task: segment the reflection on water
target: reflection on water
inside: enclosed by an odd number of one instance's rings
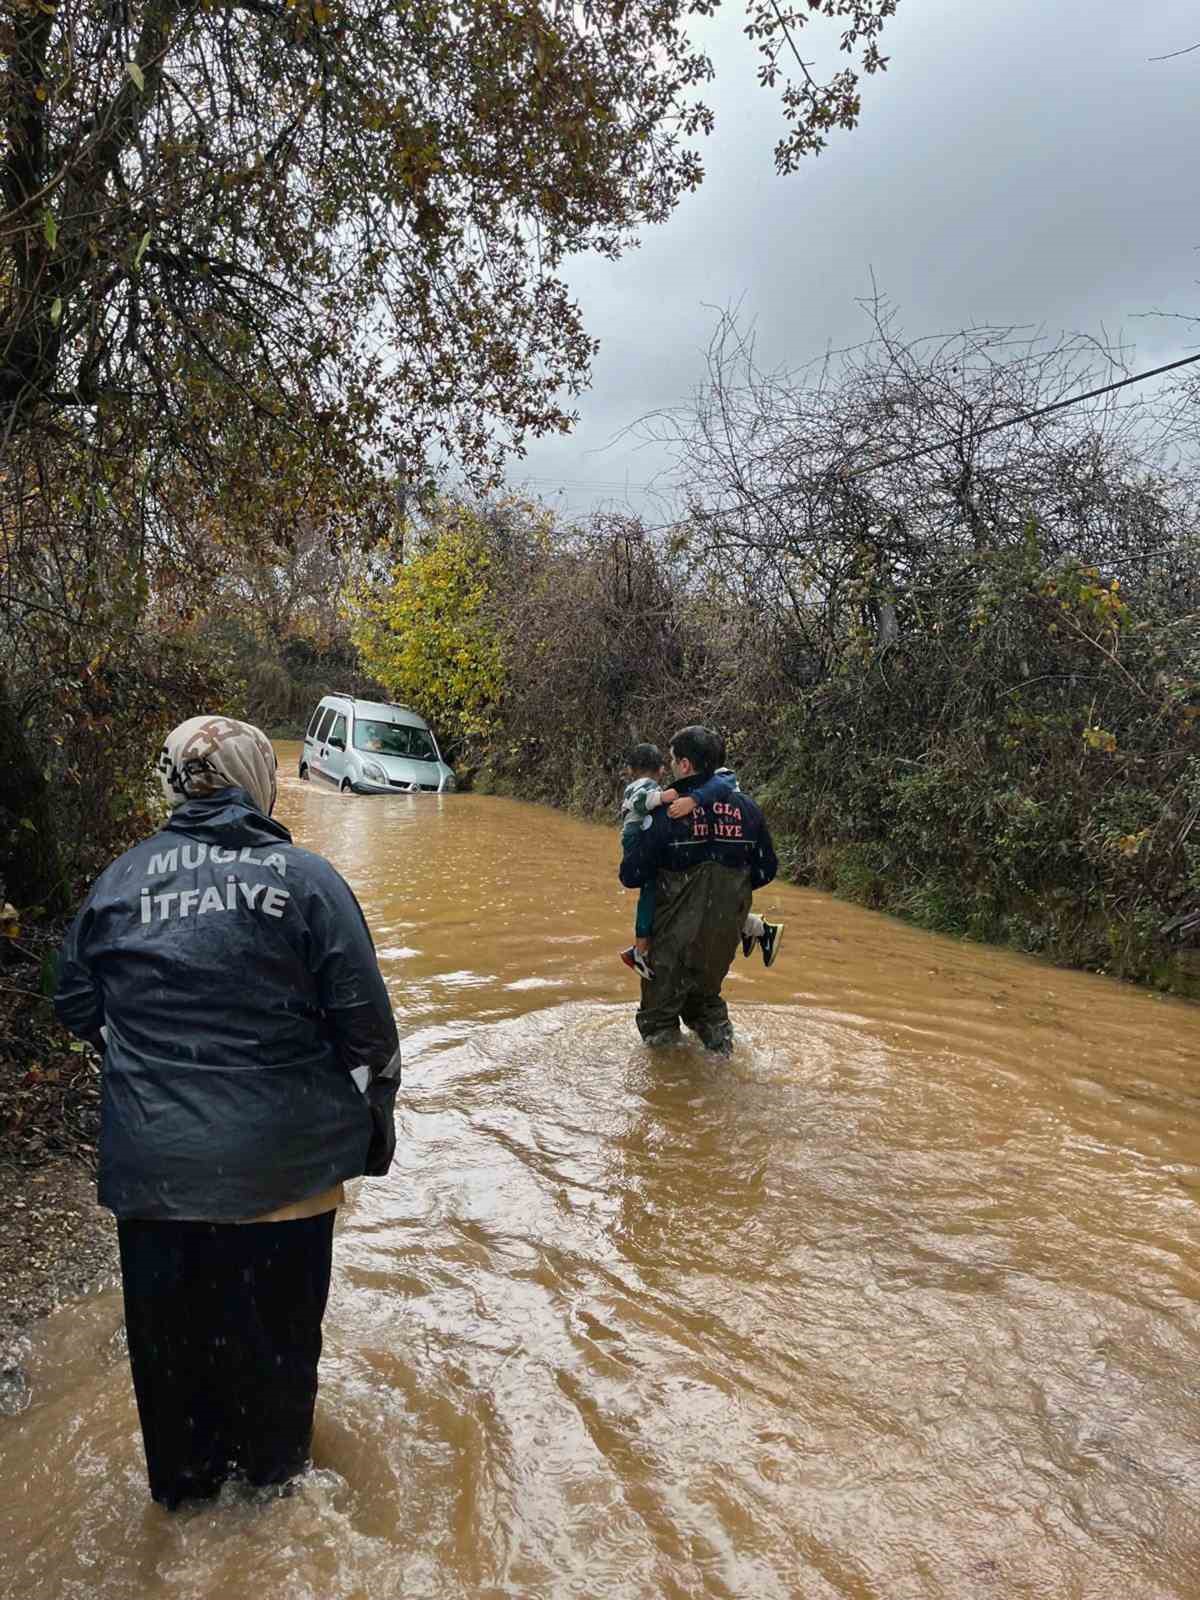
[[[65,1312],[48,1329],[32,1409],[0,1424],[0,1592],[25,1600],[242,1597],[248,1581],[293,1600],[390,1600],[394,1597],[878,1597],[1179,1597],[1200,1596],[1200,1091],[1195,1082],[1200,1011],[1108,982],[933,938],[816,895],[783,888],[759,897],[789,922],[778,966],[739,960],[728,990],[741,1036],[728,1065],[687,1046],[651,1058],[636,1040],[633,979],[617,960],[634,905],[615,883],[616,834],[513,802],[474,796],[346,798],[292,781],[283,784],[283,820],[348,874],[365,906],[400,1020],[408,1067],[399,1107],[401,1157],[387,1181],[359,1185],[340,1223],[313,1471],[287,1500],[227,1499],[171,1518],[149,1506],[113,1296]]]

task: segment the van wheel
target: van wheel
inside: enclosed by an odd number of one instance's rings
[[[346,794],[351,792],[352,786],[349,780],[344,778],[341,783],[340,788],[342,793]]]
[[[310,775],[307,763],[301,763],[299,770],[299,777],[301,781],[310,781]]]

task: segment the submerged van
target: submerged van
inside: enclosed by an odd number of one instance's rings
[[[431,728],[420,716],[406,706],[365,700],[334,692],[323,697],[309,722],[299,763],[299,777],[324,781],[342,790],[361,794],[455,790],[457,784],[452,769],[443,761]]]

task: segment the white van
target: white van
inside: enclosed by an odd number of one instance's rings
[[[443,761],[430,726],[410,708],[398,704],[374,702],[336,693],[324,695],[309,721],[299,765],[300,779],[320,779],[342,790],[361,794],[455,790],[457,784],[452,769]]]

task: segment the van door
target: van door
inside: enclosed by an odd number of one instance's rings
[[[327,765],[327,737],[334,719],[335,713],[333,708],[327,706],[320,710],[320,719],[313,737],[313,750],[311,764],[311,769],[314,775],[324,778],[328,778]]]
[[[324,761],[324,775],[333,783],[340,786],[346,767],[347,735],[347,717],[341,713],[336,713],[326,739]]]
[[[301,758],[301,765],[307,767],[311,774],[316,743],[316,731],[321,720],[324,708],[319,702],[309,722],[303,743],[304,747]]]

